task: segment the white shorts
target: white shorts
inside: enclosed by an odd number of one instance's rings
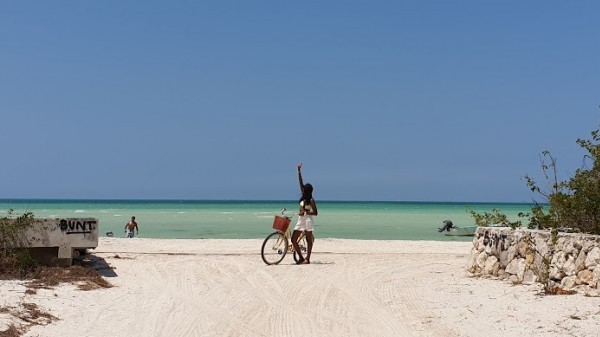
[[[294,230],[298,230],[303,231],[301,230],[310,231],[314,231],[314,223],[313,219],[311,215],[305,215],[303,216],[299,216],[296,224],[294,228]]]

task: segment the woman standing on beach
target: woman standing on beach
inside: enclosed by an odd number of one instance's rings
[[[297,223],[294,228],[291,241],[293,246],[299,257],[298,264],[310,264],[310,260],[314,238],[313,234],[314,228],[314,224],[313,217],[318,215],[316,204],[312,196],[313,188],[311,184],[303,184],[302,174],[301,173],[302,163],[297,165],[298,176],[301,192],[299,215]],[[301,231],[306,231],[307,247],[306,259],[302,255],[297,241]]]

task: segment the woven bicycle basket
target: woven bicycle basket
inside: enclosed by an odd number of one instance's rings
[[[276,215],[274,219],[273,226],[272,226],[275,230],[283,232],[287,231],[288,227],[290,223],[290,219]]]

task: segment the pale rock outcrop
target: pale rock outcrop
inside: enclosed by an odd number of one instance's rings
[[[600,262],[600,247],[593,247],[588,253],[585,262],[585,267],[588,268],[597,266]]]
[[[582,248],[579,253],[575,262],[576,272],[579,272],[585,269],[585,261],[587,257],[587,255],[586,253]]]
[[[563,289],[581,291],[588,295],[593,294],[600,294],[600,236],[574,233],[558,233],[556,237],[548,231],[521,229],[513,229],[505,227],[495,228],[485,228],[479,227],[476,232],[476,236],[473,241],[473,247],[468,259],[467,270],[473,274],[482,276],[489,275],[514,283],[527,283],[542,282],[546,286],[559,286]]]
[[[586,269],[581,271],[577,273],[577,277],[576,282],[578,285],[585,284],[595,287],[597,281],[594,281],[594,275],[592,271]]]
[[[567,276],[562,279],[560,284],[562,288],[566,290],[570,290],[574,288],[577,284],[576,283],[577,277],[575,276]]]
[[[483,274],[497,276],[499,267],[499,263],[497,258],[494,256],[490,256],[486,261],[483,270]]]
[[[476,261],[477,270],[483,270],[485,266],[485,263],[489,255],[484,252],[482,252],[477,256]]]
[[[528,283],[529,284],[534,283],[538,281],[538,277],[531,269],[527,269],[524,274],[523,281],[524,283]]]
[[[567,254],[567,259],[564,264],[563,267],[564,274],[567,276],[572,276],[576,274],[576,266],[575,261],[576,259],[571,254]]]

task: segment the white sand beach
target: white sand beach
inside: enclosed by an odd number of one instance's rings
[[[295,265],[291,256],[287,256],[280,265],[266,266],[260,258],[261,240],[176,240],[101,238],[99,246],[92,254],[104,260],[112,269],[101,270],[115,287],[82,292],[69,283],[50,289],[38,289],[36,294],[25,294],[26,288],[18,281],[2,281],[0,306],[9,306],[21,302],[35,303],[42,309],[60,318],[45,326],[33,325],[24,336],[100,337],[122,336],[389,336],[600,336],[600,299],[581,295],[540,296],[538,285],[515,285],[502,281],[472,277],[464,270],[472,243],[468,242],[396,241],[377,241],[317,239],[311,265]],[[7,324],[9,318],[4,314],[0,323]]]

